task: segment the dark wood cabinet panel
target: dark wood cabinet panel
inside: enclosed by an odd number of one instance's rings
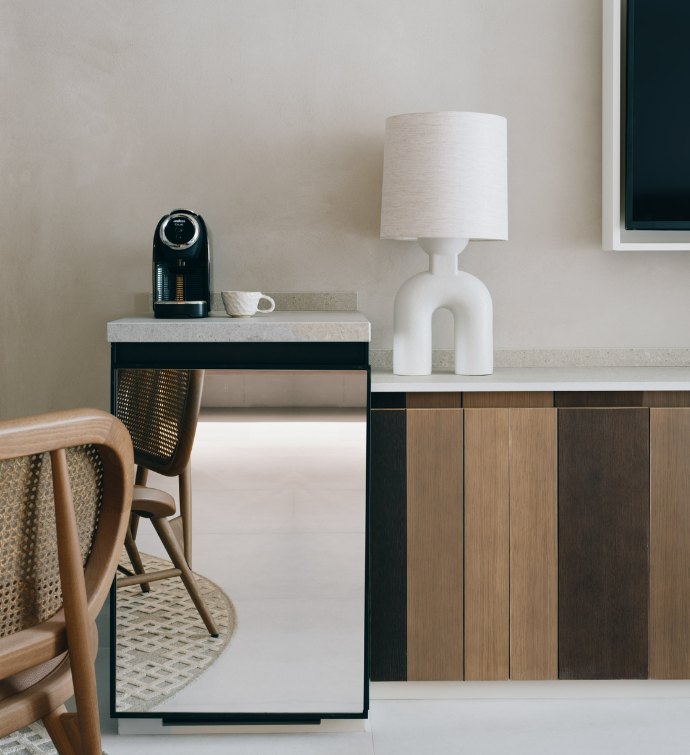
[[[690,391],[654,391],[650,392],[642,391],[561,391],[554,394],[555,406],[565,408],[648,407],[690,407]]]
[[[461,680],[463,675],[463,418],[461,409],[407,409],[407,472],[408,478],[407,541],[408,545],[407,566],[408,611],[407,628],[407,680]]]
[[[563,408],[601,408],[624,407],[643,407],[644,392],[618,391],[607,392],[601,391],[560,391],[554,393],[554,402],[556,407]]]
[[[646,678],[648,674],[649,535],[649,409],[560,409],[559,418],[559,677],[565,679],[595,679]]]
[[[650,674],[651,678],[682,679],[690,678],[690,408],[680,409],[651,409],[650,416],[651,479],[650,526],[650,636],[649,640]]]
[[[407,667],[407,483],[406,460],[406,419],[404,410],[390,409],[372,409],[370,423],[371,441],[370,516],[370,678],[374,681],[397,681],[406,679]]]

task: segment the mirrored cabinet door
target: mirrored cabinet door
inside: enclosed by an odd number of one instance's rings
[[[365,370],[277,371],[132,369],[115,370],[116,413],[130,429],[141,470],[135,490],[131,531],[114,592],[114,714],[159,716],[285,714],[308,717],[363,714],[365,707],[365,625],[367,374]]]

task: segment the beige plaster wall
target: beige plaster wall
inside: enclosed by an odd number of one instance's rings
[[[444,109],[477,110],[506,115],[509,129],[510,241],[472,244],[461,258],[462,267],[484,279],[494,298],[496,348],[546,348],[688,345],[690,253],[603,253],[600,247],[601,1],[595,0],[88,0],[6,0],[0,4],[0,218],[0,417],[77,405],[108,406],[108,347],[105,340],[105,321],[140,310],[149,288],[151,241],[156,220],[173,207],[188,206],[203,213],[212,232],[216,288],[359,291],[361,310],[372,319],[374,348],[391,348],[392,300],[402,281],[426,265],[426,257],[413,242],[380,242],[378,232],[384,117],[403,112]],[[441,312],[436,329],[438,349],[451,347],[449,324]]]

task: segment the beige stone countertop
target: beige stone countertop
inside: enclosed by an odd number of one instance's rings
[[[493,374],[484,376],[462,376],[447,372],[438,372],[428,376],[399,376],[388,372],[372,371],[371,392],[492,392],[525,391],[690,391],[690,367],[680,367],[581,367],[557,368],[541,367],[497,368]]]
[[[232,318],[223,313],[214,313],[205,318],[168,319],[156,318],[151,315],[121,318],[107,323],[107,338],[109,342],[321,342],[368,342],[370,338],[370,324],[366,317],[357,312],[278,311],[245,318]]]

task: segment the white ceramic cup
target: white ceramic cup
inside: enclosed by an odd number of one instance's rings
[[[272,312],[275,308],[275,302],[271,297],[259,292],[237,291],[222,291],[221,294],[225,309],[228,315],[232,317],[250,317],[259,312]],[[268,308],[260,308],[259,305],[262,300],[266,300],[269,304]]]

